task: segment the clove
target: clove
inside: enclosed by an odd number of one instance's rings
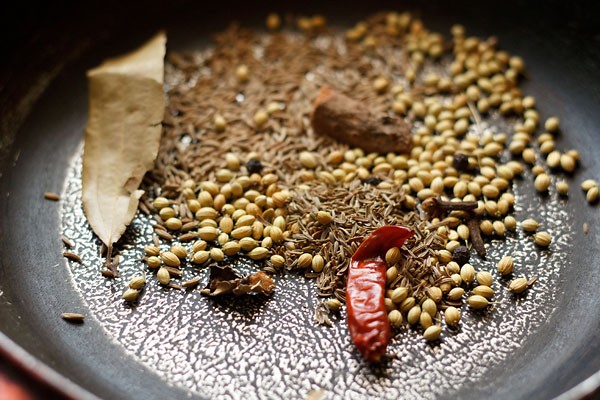
[[[422,202],[422,206],[425,211],[433,217],[440,216],[446,212],[455,211],[472,211],[478,207],[478,201],[465,201],[455,202],[442,200],[440,197],[433,197],[427,199]]]
[[[467,223],[469,229],[471,242],[477,253],[481,258],[485,258],[486,254],[486,251],[483,239],[482,238],[479,223],[480,220],[479,215],[474,212],[469,212],[469,217]]]

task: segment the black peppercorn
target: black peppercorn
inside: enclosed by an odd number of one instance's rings
[[[370,177],[366,179],[365,178],[364,182],[370,185],[375,186],[379,185],[382,181],[381,179],[374,177]]]
[[[453,162],[453,166],[459,171],[467,171],[469,168],[469,163],[468,156],[462,153],[457,153],[454,155]]]
[[[465,265],[463,264],[469,263],[468,262],[470,258],[470,253],[466,246],[459,246],[454,250],[453,255],[453,261],[454,261],[460,266]]]
[[[263,168],[262,164],[259,160],[251,159],[246,163],[246,167],[249,174],[257,173],[261,172]]]

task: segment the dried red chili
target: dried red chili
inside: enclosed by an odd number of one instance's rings
[[[346,300],[348,316],[348,325],[351,337],[358,350],[366,360],[372,362],[379,361],[384,354],[391,335],[385,303],[386,273],[387,269],[385,255],[388,249],[402,246],[405,240],[409,238],[415,233],[411,229],[399,226],[384,226],[377,229],[367,238],[363,242],[353,255],[350,262],[347,283]]]

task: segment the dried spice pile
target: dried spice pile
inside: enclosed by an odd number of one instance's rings
[[[515,199],[511,192],[512,181],[530,164],[535,175],[535,188],[540,192],[554,191],[550,169],[572,172],[578,165],[578,152],[557,150],[552,136],[560,129],[557,117],[541,123],[534,98],[522,94],[517,83],[524,70],[523,60],[497,48],[496,38],[481,39],[467,36],[462,26],[454,26],[449,41],[408,14],[382,13],[373,16],[344,33],[329,30],[320,16],[291,19],[293,26],[282,28],[279,16],[267,17],[268,34],[234,25],[214,37],[214,45],[203,52],[169,53],[165,80],[168,97],[163,136],[154,169],[145,178],[146,193],[139,210],[155,218],[155,246],[146,247],[146,263],[161,284],[175,288],[196,286],[211,264],[211,284],[202,291],[208,295],[242,292],[270,293],[274,286],[269,274],[295,269],[314,279],[323,300],[315,315],[320,323],[330,323],[327,313],[337,311],[344,301],[346,272],[351,255],[369,233],[383,224],[404,225],[417,232],[401,249],[393,248],[387,253],[387,306],[392,327],[407,323],[423,329],[426,341],[439,338],[442,324],[457,326],[464,301],[472,309],[483,309],[493,302],[492,275],[512,280],[508,288],[518,295],[535,282],[519,275],[518,261],[508,256],[499,261],[497,272],[476,271],[469,261],[471,246],[484,257],[484,238],[500,238],[518,226],[511,214]],[[315,133],[309,121],[316,95],[326,85],[367,106],[374,113],[403,118],[412,125],[412,148],[408,154],[395,154],[384,148],[369,154]],[[245,277],[225,269],[236,258],[251,258],[262,271]],[[198,279],[174,285],[186,262],[198,270]],[[549,247],[552,238],[543,231],[532,237],[539,246]],[[126,292],[127,300],[136,300],[140,279]],[[595,182],[588,184],[588,200],[596,201],[598,190]],[[534,233],[540,224],[533,220],[523,222],[522,229]],[[569,184],[556,181],[557,192],[567,195]]]

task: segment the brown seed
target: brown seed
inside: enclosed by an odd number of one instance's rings
[[[47,200],[56,201],[60,200],[60,196],[56,193],[52,192],[45,192],[44,194],[44,198]]]
[[[200,283],[201,279],[200,277],[196,277],[184,282],[183,282],[181,286],[184,288],[191,288],[195,287]]]
[[[65,251],[64,253],[63,251],[63,256],[69,259],[78,263],[82,263],[82,259],[76,254],[72,252]]]
[[[72,322],[77,322],[79,323],[84,321],[85,317],[85,315],[78,313],[74,313],[66,312],[61,314],[61,319],[62,317],[65,321]]]

